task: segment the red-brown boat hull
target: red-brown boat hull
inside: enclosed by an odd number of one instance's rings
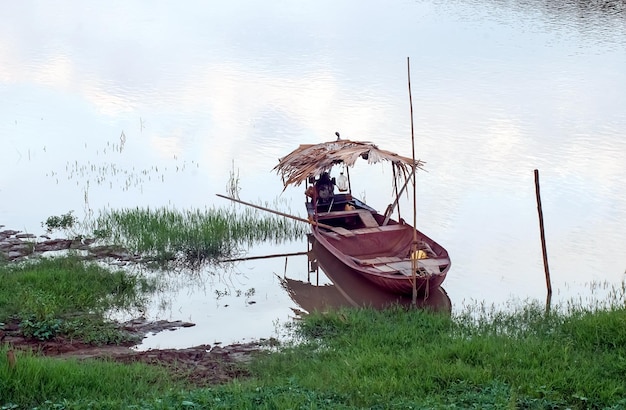
[[[323,285],[300,281],[283,277],[281,282],[291,299],[307,312],[320,311],[342,307],[368,307],[378,309],[383,309],[393,306],[417,307],[443,313],[451,314],[451,301],[444,289],[439,287],[420,294],[414,301],[411,294],[406,295],[395,292],[390,292],[368,280],[364,280],[362,275],[354,270],[349,268],[320,244],[311,236],[309,257],[310,269],[318,269],[333,283]]]
[[[359,273],[366,279],[382,289],[399,294],[411,294],[414,289],[420,292],[439,287],[443,283],[450,268],[450,261],[447,251],[427,236],[416,230],[417,241],[422,249],[428,249],[428,256],[424,250],[421,258],[412,263],[411,256],[413,241],[413,228],[409,225],[392,221],[387,225],[356,229],[344,233],[341,229],[333,231],[313,226],[312,233],[318,243],[326,249],[345,265],[349,268]],[[413,275],[413,263],[417,263],[418,270]],[[374,214],[376,221],[380,220],[380,215]]]

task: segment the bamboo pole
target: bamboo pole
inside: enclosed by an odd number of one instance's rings
[[[399,200],[401,196],[411,180],[411,176],[412,177],[416,176],[414,174],[410,174],[408,178],[407,178],[399,192],[398,192],[396,184],[396,197],[393,203],[388,206],[385,212],[385,218],[382,225],[387,225],[393,211],[397,206],[398,210],[398,219],[400,219],[400,215]],[[394,172],[395,174],[395,167]]]
[[[245,205],[258,209],[265,211],[296,220],[327,229],[333,230],[335,227],[314,221],[289,214],[274,210],[247,202],[234,198],[219,194],[216,194],[216,196],[236,202]]]
[[[539,176],[539,172],[536,168],[534,171],[536,196],[538,212],[540,231],[542,250],[543,259],[546,282],[548,295],[548,301],[552,293],[552,289],[549,270],[545,236],[543,216],[541,200],[540,193]]]
[[[307,250],[302,252],[295,252],[289,253],[273,254],[263,255],[251,256],[239,258],[227,259],[217,261],[221,263],[230,262],[236,262],[254,260],[263,259],[267,259],[279,257],[299,256],[303,255],[307,255]]]
[[[407,185],[407,180],[400,191],[398,188],[398,177],[397,173],[396,168],[395,166],[392,166],[394,182],[395,195],[396,195],[395,201],[398,213],[398,220],[402,219],[401,218],[401,214],[399,202],[400,196],[404,189]],[[384,225],[386,225],[388,222],[394,207],[392,206],[390,213],[385,215]]]
[[[407,74],[410,109],[411,138],[412,144],[412,158],[413,162],[412,167],[413,189],[413,239],[411,253],[412,279],[413,284],[412,299],[412,305],[417,306],[417,253],[417,233],[416,229],[417,223],[416,196],[416,183],[415,146],[414,127],[412,97],[410,75],[410,61],[408,56],[407,58]]]

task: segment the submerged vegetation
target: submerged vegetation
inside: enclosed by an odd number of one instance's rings
[[[306,231],[306,226],[300,222],[269,214],[260,214],[257,210],[245,209],[238,211],[232,208],[181,211],[167,208],[151,209],[127,209],[104,212],[95,221],[93,231],[102,239],[121,245],[131,251],[163,261],[173,259],[200,262],[232,257],[238,254],[242,246],[264,241],[282,242],[302,237]]]
[[[307,231],[307,225],[295,220],[249,208],[234,205],[229,207],[182,210],[164,207],[104,210],[96,217],[90,216],[79,229],[86,235],[94,237],[109,245],[118,246],[143,258],[159,262],[180,261],[192,267],[208,262],[231,258],[238,255],[244,246],[267,241],[278,243],[303,237]],[[49,217],[43,225],[50,231],[60,229],[79,237],[84,237],[76,234],[78,221],[71,211],[65,215]],[[233,162],[226,188],[229,197],[238,198],[241,189],[238,171]],[[272,206],[277,209],[284,208],[285,204],[277,199]]]
[[[127,251],[144,260],[166,263],[172,261],[181,262],[190,267],[197,267],[206,262],[213,262],[238,256],[245,246],[266,241],[279,243],[302,238],[307,232],[307,225],[299,221],[249,208],[234,205],[229,207],[182,210],[167,207],[102,210],[96,218],[92,213],[81,224],[71,211],[61,216],[50,216],[42,225],[50,233],[56,230],[62,230],[73,239],[83,239],[93,236],[106,246],[110,246]],[[240,190],[239,173],[233,162],[226,188],[229,197],[238,199]],[[285,208],[285,204],[277,198],[272,205],[263,205],[277,209]]]

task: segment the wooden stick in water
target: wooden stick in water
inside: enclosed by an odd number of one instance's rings
[[[416,227],[417,229],[416,190],[416,176],[415,153],[415,143],[414,128],[413,111],[411,87],[410,72],[410,61],[408,56],[407,58],[407,72],[408,88],[410,108],[411,139],[412,145],[412,158],[413,162],[412,173],[411,175],[413,180],[413,240],[411,252],[412,272],[413,285],[412,300],[413,306],[416,306],[417,296],[416,278],[417,274],[416,270],[418,265],[416,260],[417,248],[417,234]]]
[[[306,250],[301,252],[297,252],[277,254],[262,255],[254,256],[250,256],[246,257],[229,259],[219,260],[219,262],[235,262],[253,260],[263,259],[267,259],[279,257],[283,257],[296,256],[307,255],[308,253]]]
[[[546,281],[548,296],[551,296],[552,291],[548,261],[544,228],[544,225],[540,193],[539,176],[539,172],[536,168],[534,171],[536,195],[540,228],[541,241],[543,258]]]

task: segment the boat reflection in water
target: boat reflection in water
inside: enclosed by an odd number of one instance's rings
[[[309,282],[286,278],[281,278],[281,284],[294,302],[307,312],[324,311],[341,307],[370,307],[381,309],[395,305],[399,305],[408,307],[412,305],[412,297],[385,291],[366,280],[357,272],[353,271],[335,257],[327,250],[316,242],[314,238],[310,235],[311,248],[309,252],[309,272],[319,274],[318,268],[332,281],[332,285],[319,285]],[[440,312],[451,313],[451,302],[445,290],[440,287],[437,287],[429,290],[427,294],[420,295],[417,300],[417,307]]]

